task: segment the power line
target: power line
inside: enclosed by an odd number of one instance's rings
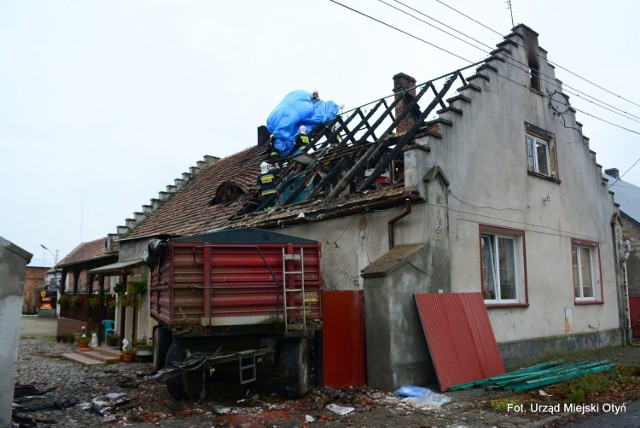
[[[413,38],[449,54],[470,63],[474,62],[445,49],[427,41],[408,32],[394,26],[371,16],[364,13],[358,10],[345,5],[335,0],[328,0],[334,3],[345,8],[361,15],[381,24],[391,28]]]
[[[333,0],[328,0],[330,1],[352,11],[370,19],[418,40],[420,41],[468,62],[470,61],[450,51],[446,50],[410,33],[360,11]],[[627,131],[636,134],[640,135],[640,132],[627,128],[596,116],[583,110],[575,109],[578,111],[586,115],[594,118],[603,122]],[[520,86],[526,87],[526,86],[498,73],[495,73],[499,76]],[[522,71],[529,72],[529,69],[521,68],[507,61],[508,64]],[[548,80],[544,80],[549,83],[554,83]],[[547,98],[550,96],[541,94]],[[573,93],[570,90],[565,92]],[[513,58],[509,58],[517,63]],[[545,75],[542,72],[541,75]]]
[[[406,31],[400,29],[383,21],[373,17],[353,8],[347,6],[334,0],[329,0],[332,2],[361,15],[402,33],[429,45],[468,62],[470,61],[452,52],[437,46]],[[575,109],[577,111],[615,127],[622,129],[635,134],[640,135],[640,132],[627,128],[589,113],[583,110]],[[526,86],[496,72],[497,75],[519,86]],[[489,29],[491,28],[488,27],[454,9],[457,12],[463,15]],[[639,158],[621,177],[632,169],[640,160]],[[508,62],[506,63],[528,73],[528,65],[526,70],[518,67]],[[547,98],[551,98],[547,95],[541,94]],[[451,8],[449,5],[444,5]],[[443,2],[437,0],[439,3]],[[496,31],[491,29],[491,31]]]
[[[627,102],[636,106],[640,107],[640,104],[625,98],[620,95],[613,92],[583,77],[576,73],[569,70],[554,62],[548,62],[551,64],[558,67],[596,87]],[[503,35],[497,31],[480,22],[458,10],[453,7],[448,5],[440,0],[435,0],[439,3],[443,5],[457,13],[465,17],[487,29],[503,37]]]
[[[423,20],[397,7],[390,4],[383,0],[377,0],[380,2],[398,11],[414,18],[425,24],[430,26],[473,47],[478,49],[486,53],[486,51],[471,43],[438,27]],[[481,42],[441,22],[432,17],[429,16],[397,0],[394,0],[395,2],[400,4],[411,10],[424,16],[458,33],[463,35],[468,38],[477,42],[490,49],[492,49],[492,47]]]
[[[640,162],[640,158],[636,160],[633,165],[626,170],[623,174],[619,175],[619,177],[612,183],[608,186],[606,187],[609,188],[622,179],[622,177],[628,173],[634,166]]]
[[[611,105],[567,84],[563,84],[564,91],[583,99],[588,102],[608,111],[632,121],[640,122],[640,117]],[[481,51],[486,54],[490,55],[492,51],[487,51],[462,39],[427,22],[410,13],[409,13],[387,3],[383,0],[378,1],[398,11],[449,35]],[[458,33],[482,45],[492,49],[491,47],[465,33],[443,23],[398,0],[393,0],[397,3],[411,10],[437,22]],[[509,64],[528,73],[529,71],[529,64],[522,63],[514,58],[506,58]],[[540,79],[550,84],[555,85],[555,77],[539,72]],[[514,42],[519,46],[527,50],[526,46]],[[521,68],[514,64],[520,64],[525,68]],[[536,52],[535,54],[540,57]]]

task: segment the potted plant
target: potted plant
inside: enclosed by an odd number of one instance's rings
[[[70,299],[70,296],[67,294],[62,294],[58,297],[57,302],[60,305],[68,303]]]
[[[125,362],[130,362],[134,361],[135,357],[135,352],[134,347],[130,344],[128,343],[123,346],[122,350],[123,350],[122,356],[122,360]]]
[[[98,296],[93,296],[89,298],[88,303],[90,307],[95,307],[100,305],[101,303],[101,298]]]
[[[151,346],[144,342],[138,342],[135,346],[135,353],[137,357],[148,357],[153,355],[152,346]]]
[[[112,331],[108,333],[107,338],[107,345],[111,347],[113,347],[117,346],[119,338],[119,335],[116,333]]]
[[[74,295],[69,298],[69,305],[73,307],[76,306],[80,305],[82,302],[82,296],[80,295]]]
[[[90,337],[86,334],[86,329],[83,325],[82,327],[82,333],[78,336],[77,341],[80,349],[89,349]]]

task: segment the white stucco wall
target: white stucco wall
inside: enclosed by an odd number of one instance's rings
[[[615,211],[613,200],[601,178],[601,171],[587,142],[583,142],[573,113],[569,112],[562,117],[554,116],[548,105],[550,98],[529,89],[529,75],[519,68],[528,61],[523,47],[508,46],[520,67],[493,61],[499,72],[482,70],[491,80],[474,79],[473,83],[481,86],[482,91],[465,91],[471,99],[470,103],[462,105],[463,115],[451,114],[452,127],[443,126],[441,140],[430,141],[431,152],[428,163],[440,165],[450,181],[449,213],[452,265],[452,289],[457,292],[481,290],[479,230],[481,224],[525,231],[526,275],[528,290],[528,307],[488,309],[497,341],[502,342],[559,335],[591,332],[619,328],[616,292],[616,273],[614,263],[614,247],[610,223]],[[600,255],[604,304],[578,305],[574,304],[571,247],[571,238],[598,242]],[[525,121],[554,134],[557,147],[557,160],[560,183],[528,174],[525,138]],[[559,82],[553,79],[554,71],[544,60],[544,52],[540,50],[540,70],[553,83],[542,81],[541,93],[548,94],[559,88]],[[572,312],[571,332],[565,332],[565,314],[568,307]]]

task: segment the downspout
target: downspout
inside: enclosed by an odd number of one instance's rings
[[[625,250],[620,260],[621,272],[621,280],[623,304],[624,324],[624,328],[626,343],[627,346],[631,346],[633,342],[632,335],[632,328],[630,316],[628,284],[627,265],[627,261],[630,255],[631,247],[631,241],[627,238],[624,242]]]
[[[406,200],[406,207],[404,212],[393,218],[388,221],[388,238],[389,250],[395,247],[394,240],[394,224],[398,221],[406,216],[412,212],[412,206],[411,201],[408,197]]]

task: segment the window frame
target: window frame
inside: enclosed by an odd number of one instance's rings
[[[571,259],[572,279],[571,290],[575,305],[604,304],[600,250],[598,242],[571,238]],[[583,269],[574,266],[574,252],[576,248],[585,249],[589,249],[589,257],[593,295],[592,297],[576,296],[576,271],[580,277]],[[580,295],[584,294],[584,285],[578,284],[580,291]],[[578,252],[578,258],[581,263],[582,258]]]
[[[484,225],[480,225],[479,230],[480,283],[480,290],[483,295],[484,303],[487,308],[500,307],[498,308],[511,307],[528,307],[528,292],[527,279],[525,231],[494,226]],[[514,250],[513,255],[513,264],[515,275],[515,286],[516,298],[512,299],[505,299],[485,298],[485,291],[484,287],[485,279],[485,267],[483,247],[483,241],[488,236],[492,236],[494,240],[498,238],[502,238],[513,239]]]
[[[554,181],[559,183],[556,143],[554,134],[536,126],[525,122],[525,152],[527,163],[527,172],[531,175]],[[547,173],[541,172],[540,161],[537,149],[539,144],[545,147],[546,167]]]

